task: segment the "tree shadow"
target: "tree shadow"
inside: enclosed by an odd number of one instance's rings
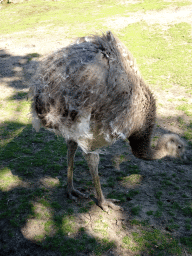
[[[33,132],[31,125],[24,125],[20,123],[7,122],[2,125],[6,132],[2,134],[2,138],[10,139],[15,131],[23,128],[22,132],[16,136],[13,140],[5,145],[0,154],[1,166],[0,179],[1,177],[0,188],[0,225],[1,229],[0,238],[1,255],[51,255],[76,255],[81,252],[83,253],[78,255],[86,255],[94,251],[98,254],[107,251],[113,247],[114,243],[104,239],[97,239],[87,233],[85,229],[81,227],[74,229],[75,221],[81,211],[78,211],[79,206],[66,198],[65,192],[66,166],[66,151],[67,147],[62,138],[58,138],[53,134],[46,131],[38,134]],[[83,205],[85,200],[80,200]],[[40,207],[43,212],[38,212]],[[68,235],[71,231],[72,236]],[[52,159],[49,158],[52,154]]]
[[[175,172],[179,179],[185,174],[190,177],[189,168],[183,163],[167,158],[162,161],[146,162],[135,158],[126,143],[119,141],[111,147],[107,149],[108,153],[101,156],[101,161],[99,169],[102,187],[105,196],[119,199],[125,211],[116,213],[113,211],[108,215],[95,205],[93,200],[80,199],[77,204],[68,199],[65,192],[66,185],[67,163],[66,157],[67,147],[63,139],[56,136],[43,128],[40,133],[35,133],[30,125],[17,122],[5,122],[1,127],[5,132],[0,135],[2,139],[13,139],[4,145],[0,154],[1,168],[0,217],[1,233],[0,238],[2,255],[51,255],[107,255],[111,252],[115,255],[119,255],[119,243],[125,247],[127,253],[136,251],[137,255],[172,255],[175,250],[180,253],[181,249],[173,236],[179,231],[174,226],[181,216],[187,220],[192,216],[190,205],[184,205],[185,212],[178,203],[185,192],[190,194],[191,183],[184,180],[183,184],[186,188],[175,188],[178,181],[173,175]],[[94,188],[91,177],[87,175],[88,169],[79,149],[76,156],[74,176],[74,183],[76,187],[80,187],[85,191],[94,194]],[[115,152],[124,155],[130,160],[121,164],[120,170],[116,170],[109,162]],[[186,244],[190,242],[190,230],[186,230],[182,225],[180,236]],[[122,237],[117,240],[110,240],[107,229],[122,233]],[[137,183],[127,178],[138,176],[143,178]],[[177,199],[167,193],[175,193],[181,196]],[[172,226],[168,223],[174,217],[170,214],[174,214],[175,221]],[[85,218],[92,218],[92,223],[86,223]],[[16,131],[21,131],[14,137]],[[165,243],[161,247],[159,243]],[[174,177],[174,182],[170,178]],[[163,223],[169,217],[168,221]],[[173,168],[172,172],[169,167]],[[116,219],[116,223],[112,219]]]
[[[40,55],[36,53],[29,54],[22,56],[16,56],[12,55],[5,50],[4,49],[0,49],[0,82],[5,85],[17,90],[21,90],[28,89],[28,84],[31,77],[33,75],[38,64],[37,58],[41,56]],[[17,93],[14,98],[19,100],[21,96],[17,97]]]

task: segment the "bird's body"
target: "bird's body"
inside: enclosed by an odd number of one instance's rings
[[[34,126],[38,131],[40,122],[45,127],[63,136],[68,142],[72,141],[75,143],[72,147],[79,145],[84,152],[85,157],[90,164],[91,169],[91,161],[94,162],[93,156],[88,157],[90,154],[97,155],[100,148],[111,144],[119,138],[129,139],[133,154],[139,158],[150,159],[160,158],[164,156],[158,148],[154,151],[150,146],[152,131],[155,123],[156,111],[155,99],[141,77],[132,55],[120,41],[113,36],[111,32],[107,32],[106,35],[80,38],[73,44],[54,53],[43,61],[35,77],[32,88],[33,94],[33,102]],[[172,141],[177,141],[182,144],[177,135],[173,135]],[[91,170],[91,173],[96,185],[97,179],[93,174],[98,171]],[[98,195],[98,201],[102,201],[104,197]],[[71,167],[68,160],[68,173]],[[100,190],[96,192],[99,194]]]
[[[87,38],[60,50],[52,55],[44,61],[42,65],[36,81],[35,102],[35,109],[45,127],[52,129],[61,134],[67,139],[74,139],[85,152],[93,151],[105,145],[111,144],[120,137],[125,138],[129,137],[132,133],[144,126],[146,115],[145,113],[147,108],[151,109],[155,118],[155,102],[151,93],[142,81],[132,56],[120,42],[109,34],[112,40],[107,40],[107,36]]]

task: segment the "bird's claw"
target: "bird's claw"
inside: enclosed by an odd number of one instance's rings
[[[123,208],[119,206],[114,204],[114,202],[120,202],[120,200],[114,199],[107,199],[103,200],[104,201],[98,203],[98,204],[105,212],[109,212],[109,208],[108,207],[112,208],[112,209],[117,211],[119,210],[123,211]]]
[[[80,191],[77,190],[73,188],[73,189],[69,191],[68,189],[67,194],[69,198],[70,199],[76,202],[77,202],[77,198],[88,198],[88,195],[85,194],[80,192]]]

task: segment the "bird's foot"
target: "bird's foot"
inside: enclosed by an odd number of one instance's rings
[[[109,212],[109,208],[108,207],[112,208],[112,209],[117,211],[118,210],[119,210],[123,211],[123,208],[119,206],[114,204],[114,202],[120,202],[120,200],[114,199],[105,199],[100,202],[98,202],[98,206],[100,206],[104,211]]]
[[[77,201],[78,196],[80,198],[88,198],[88,195],[85,194],[80,192],[80,191],[77,190],[73,188],[74,189],[67,190],[67,194],[69,198],[70,199],[75,201],[76,203]]]

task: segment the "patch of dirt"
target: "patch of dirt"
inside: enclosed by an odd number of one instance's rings
[[[133,4],[137,4],[143,1],[141,0],[121,0],[116,2],[119,4],[128,5]]]
[[[192,24],[192,5],[188,5],[190,6],[180,7],[172,7],[158,11],[152,11],[142,12],[140,11],[133,14],[134,13],[127,13],[127,15],[131,15],[128,17],[116,16],[108,18],[105,21],[106,26],[107,26],[111,29],[115,29],[119,30],[124,28],[131,24],[143,21],[150,25],[154,24],[158,24],[165,29],[171,24],[175,24],[183,22],[187,22],[191,24]]]
[[[168,130],[171,132],[179,134],[181,136],[183,136],[184,131],[184,127],[180,125],[179,120],[181,117],[187,126],[190,125],[191,119],[192,118],[186,115],[182,113],[184,112],[176,109],[177,106],[183,103],[182,101],[183,97],[190,105],[192,102],[191,96],[190,94],[186,92],[186,88],[179,86],[175,84],[170,88],[163,90],[161,90],[153,88],[151,89],[157,100],[157,113],[159,118],[158,119],[158,125],[159,125],[163,128]]]
[[[37,53],[43,56],[44,55],[49,54],[59,49],[59,48],[67,46],[69,44],[75,40],[73,38],[69,38],[67,37],[68,33],[69,30],[67,26],[53,28],[53,27],[48,25],[46,26],[39,26],[38,28],[34,29],[30,29],[26,31],[12,33],[12,34],[1,35],[0,40],[0,49],[2,49],[8,52],[4,54],[18,55],[21,56],[25,56],[32,53]]]

